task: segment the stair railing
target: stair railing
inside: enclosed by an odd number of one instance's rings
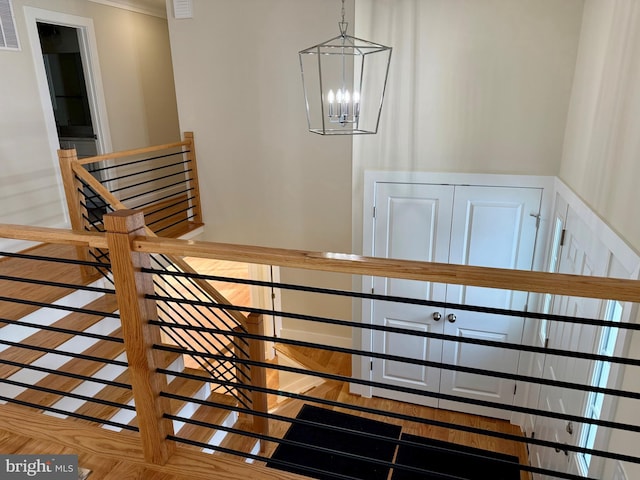
[[[0,226],[0,237],[40,242],[56,242],[110,250],[116,289],[122,322],[134,322],[122,332],[126,348],[133,349],[130,360],[138,370],[133,387],[142,389],[136,408],[153,410],[139,427],[146,461],[162,463],[165,459],[172,472],[187,465],[185,455],[192,450],[160,446],[170,440],[207,449],[207,444],[176,436],[168,425],[146,425],[156,419],[206,423],[172,414],[166,405],[166,399],[178,400],[179,395],[166,392],[156,376],[178,374],[158,367],[157,351],[172,350],[156,343],[162,321],[153,317],[158,313],[153,303],[166,299],[154,291],[150,277],[161,273],[149,268],[151,255],[170,255],[240,261],[327,272],[445,283],[637,303],[640,299],[640,281],[400,260],[353,255],[222,244],[145,236],[141,214],[123,211],[109,215],[107,234],[26,227]],[[434,417],[414,405],[403,411],[366,404],[364,398],[354,397],[341,388],[350,383],[395,390],[431,398],[495,407],[497,403],[397,386],[319,368],[306,370],[267,363],[251,348],[233,360],[252,372],[252,382],[241,382],[238,387],[262,395],[277,395],[307,403],[408,423],[413,426],[434,428],[517,443],[523,453],[518,462],[504,461],[522,471],[572,480],[580,480],[586,477],[529,465],[526,455],[526,445],[543,448],[562,459],[571,454],[596,455],[608,461],[640,464],[640,458],[633,449],[640,434],[640,426],[631,418],[591,418],[571,412],[549,411],[541,407],[518,404],[500,406],[504,411],[533,415],[556,422],[571,422],[574,429],[582,425],[591,425],[623,434],[630,440],[626,445],[614,444],[618,451],[597,447],[588,447],[518,432],[493,429],[484,423],[465,424]],[[514,374],[471,366],[419,360],[404,352],[384,353],[370,347],[350,348],[278,337],[281,344],[354,357],[383,359],[408,365],[432,365],[451,371],[500,379],[510,378],[525,386],[552,387],[599,394],[626,401],[640,401],[640,393],[622,384],[609,388],[570,378],[555,379],[523,372]],[[640,365],[640,360],[622,352],[611,355],[476,338],[320,316],[312,309],[301,312],[275,312],[303,325],[310,322],[399,334],[412,339],[435,339],[489,348],[516,349],[522,352],[626,367],[631,376]],[[269,443],[267,453],[259,455],[217,446],[215,451],[277,464],[269,455],[275,445],[299,446],[300,442],[275,431],[270,425],[285,423],[330,429],[335,427],[264,409],[264,398],[257,397],[251,408],[229,406],[225,408],[266,419],[266,428],[254,422],[249,432],[224,425],[209,425],[205,428],[232,432]],[[220,456],[189,453],[192,468],[213,469],[223,478],[290,478],[287,473],[253,465],[250,474],[240,472],[241,464]],[[308,374],[326,380],[324,393],[308,392],[294,393],[263,385],[263,373],[254,378],[256,369]],[[615,322],[605,319],[560,316],[536,312],[499,309],[497,314],[556,322],[561,325],[583,325],[610,327],[636,334],[640,327],[636,322]],[[399,302],[431,307],[434,302],[364,292],[344,291],[313,287],[313,294],[390,302]],[[218,305],[222,309],[236,309],[257,314],[256,328],[234,334],[258,345],[268,340],[259,327],[259,315],[275,313],[249,307]],[[33,433],[25,414],[17,423],[17,410],[0,408],[0,422],[16,434]],[[123,436],[127,450],[108,433],[96,435],[103,441],[96,444],[111,455],[132,456],[132,437]],[[78,440],[78,432],[54,420],[55,429],[40,431],[39,436],[57,441],[56,435],[68,443]],[[310,286],[278,284],[278,288],[309,292]],[[478,305],[457,305],[469,311],[487,311],[486,307]],[[390,460],[374,458],[376,465],[396,467]],[[90,442],[95,438],[82,428],[80,438]],[[399,446],[421,445],[400,438],[396,441]],[[194,304],[198,302],[169,299],[177,303]],[[208,358],[217,358],[216,354],[198,352]],[[340,455],[334,448],[323,448],[329,453]],[[185,329],[200,329],[184,325]]]
[[[145,213],[145,235],[156,238],[160,232],[165,234],[190,232],[203,225],[199,191],[194,137],[192,132],[185,132],[184,141],[78,159],[76,149],[59,150],[58,155],[71,223],[73,230],[105,231],[103,220],[106,213],[138,208]],[[203,327],[211,326],[214,318],[230,331],[236,328],[247,331],[246,317],[237,310],[220,311],[208,308],[205,313],[189,310],[184,307],[158,302],[161,317],[178,323],[180,319],[186,317]],[[208,282],[197,278],[184,277],[176,280],[180,284],[176,286],[155,279],[155,287],[158,292],[187,299],[204,299],[219,304],[229,304],[228,300]],[[198,333],[164,327],[164,333],[172,342],[184,347],[191,342],[230,356],[249,347],[246,341],[230,336],[223,336],[227,342],[220,341],[220,336],[210,338]],[[153,266],[168,272],[174,271],[192,274],[198,273],[183,259],[173,255],[153,255]],[[215,363],[199,357],[191,357],[202,368],[215,376],[240,375],[246,374],[222,363]],[[108,251],[78,247],[78,257],[86,261],[108,259]],[[246,405],[251,400],[246,393],[223,386],[220,388]],[[147,217],[158,227],[152,230],[147,224]],[[161,212],[166,209],[170,212],[164,217]],[[116,185],[112,192],[107,188]],[[94,272],[86,271],[87,277]],[[175,157],[184,157],[176,162]],[[103,271],[108,277],[110,272]]]

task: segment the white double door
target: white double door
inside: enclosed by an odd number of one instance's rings
[[[537,216],[540,212],[542,192],[541,188],[499,187],[388,183],[375,184],[374,255],[380,257],[527,270],[531,269],[537,230]],[[372,320],[375,324],[421,332],[431,332],[467,338],[519,344],[522,340],[523,318],[517,317],[375,300],[372,306]],[[415,389],[428,393],[448,395],[509,405],[513,404],[515,381],[465,372],[444,369],[437,365],[414,364],[398,361],[373,358],[371,378],[376,382]],[[491,372],[517,373],[519,353],[513,350],[390,332],[375,331],[372,335],[373,351],[431,362],[482,369]],[[385,278],[373,278],[374,293],[468,305],[523,310],[527,301],[527,294],[523,292]],[[372,390],[372,395],[435,407],[509,419],[510,412],[491,408],[379,387]]]

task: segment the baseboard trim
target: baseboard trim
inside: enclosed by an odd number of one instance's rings
[[[280,337],[288,339],[316,343],[322,345],[327,345],[344,348],[352,348],[352,338],[319,333],[300,330],[283,328],[280,333]]]

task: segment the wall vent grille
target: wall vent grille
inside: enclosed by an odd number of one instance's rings
[[[20,50],[20,47],[15,22],[11,0],[0,0],[0,49]]]
[[[193,9],[192,0],[174,0],[173,4],[174,8],[174,17],[177,19],[182,19],[193,18]]]

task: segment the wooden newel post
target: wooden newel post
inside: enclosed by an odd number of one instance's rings
[[[145,295],[154,293],[152,274],[142,274],[139,269],[151,266],[150,255],[132,251],[131,244],[134,237],[145,236],[144,213],[127,210],[122,210],[104,216],[104,223],[107,233],[111,262],[121,319],[123,336],[129,367],[132,388],[145,460],[155,464],[165,464],[175,449],[175,443],[165,439],[174,433],[171,420],[163,418],[164,413],[169,413],[169,400],[160,396],[160,392],[166,389],[166,376],[155,373],[159,363],[159,351],[152,349],[153,344],[160,344],[160,331],[157,326],[149,325],[149,320],[157,318],[157,310],[154,301],[146,299]]]
[[[58,156],[61,173],[70,220],[71,228],[78,231],[84,231],[86,226],[88,225],[85,219],[88,215],[85,207],[86,203],[81,182],[75,176],[74,169],[78,164],[78,159],[76,149],[62,149],[58,151]],[[78,257],[80,260],[89,261],[90,257],[87,247],[77,247]],[[83,277],[89,279],[95,272],[92,267],[84,266],[81,268]]]
[[[266,359],[264,344],[264,340],[248,339],[250,359],[255,362],[265,363]],[[247,330],[249,334],[264,337],[264,329],[263,316],[258,314],[250,313],[247,319]],[[251,390],[252,410],[263,413],[268,413],[268,405],[267,394],[264,392]],[[251,384],[256,387],[263,389],[267,387],[266,372],[265,367],[260,367],[255,365],[251,365],[250,370],[251,380]],[[269,431],[268,419],[266,417],[254,415],[253,420],[254,431],[257,433],[268,435]],[[261,440],[261,452],[265,451],[265,442]]]

